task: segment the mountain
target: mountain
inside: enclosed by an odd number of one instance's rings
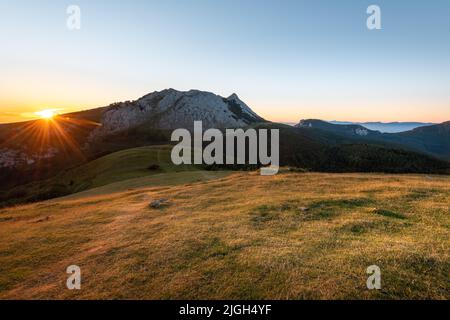
[[[42,181],[81,166],[118,151],[145,146],[171,144],[170,137],[173,130],[179,128],[192,128],[195,120],[203,120],[203,128],[265,128],[280,129],[280,159],[282,165],[300,167],[308,170],[341,172],[358,171],[437,173],[448,173],[450,154],[448,123],[440,125],[419,128],[406,132],[394,134],[385,134],[368,129],[360,125],[337,125],[318,120],[303,120],[296,127],[268,122],[259,116],[234,94],[226,98],[212,93],[195,90],[185,92],[169,89],[158,92],[154,92],[134,101],[118,102],[105,107],[62,115],[50,120],[40,120],[0,125],[0,191],[5,192],[13,187],[36,181]],[[75,185],[66,186],[61,190],[73,190]],[[440,156],[441,160],[433,157]]]
[[[183,92],[172,89],[168,89],[160,92],[154,92],[134,101],[114,103],[106,107],[72,113],[55,117],[52,121],[38,120],[19,123],[0,125],[0,168],[12,168],[19,167],[23,169],[39,163],[40,168],[47,166],[50,159],[66,163],[77,163],[104,153],[111,152],[133,146],[159,143],[168,141],[170,130],[178,128],[192,128],[194,121],[201,120],[204,128],[234,128],[246,126],[252,123],[266,121],[253,111],[235,94],[225,98],[212,93],[195,90]]]
[[[313,127],[295,127],[274,123],[262,123],[254,125],[255,128],[280,129],[280,164],[302,168],[312,171],[333,172],[379,172],[402,173],[450,173],[450,163],[423,153],[402,148],[390,143],[379,143],[375,141],[366,141],[358,133],[348,136]],[[361,128],[352,128],[357,132]]]
[[[450,121],[448,121],[440,124],[417,128],[413,130],[399,133],[394,136],[403,143],[409,145],[417,150],[422,150],[427,153],[437,155],[450,160]]]
[[[360,142],[371,143],[380,143],[391,146],[424,153],[450,161],[450,122],[446,122],[439,124],[429,126],[419,127],[409,131],[396,133],[382,133],[378,131],[370,130],[361,125],[353,124],[347,124],[339,125],[320,120],[312,119],[302,120],[295,127],[308,128],[313,128],[322,130],[339,135],[342,137],[359,140]]]
[[[144,125],[148,128],[164,130],[172,130],[178,128],[193,129],[193,122],[201,120],[204,128],[239,128],[257,122],[264,122],[265,120],[259,116],[234,94],[226,98],[209,92],[194,90],[183,92],[172,89],[168,89],[160,92],[153,92],[137,100],[113,104],[104,111],[101,121],[101,126],[92,132],[90,136],[91,141],[99,138]]]
[[[325,121],[313,119],[309,119],[307,120],[302,120],[294,127],[304,127],[315,128],[324,130],[340,134],[351,136],[359,136],[363,137],[377,135],[381,133],[377,131],[370,130],[361,125],[353,124],[348,124],[336,125]]]
[[[435,123],[410,122],[390,122],[386,123],[382,122],[357,122],[335,121],[328,121],[333,124],[344,125],[360,125],[370,130],[376,131],[380,131],[382,133],[395,133],[407,131],[412,130],[419,127],[434,125]]]

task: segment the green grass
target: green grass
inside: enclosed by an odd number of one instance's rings
[[[50,179],[38,182],[34,182],[24,186],[20,186],[13,189],[4,197],[8,199],[3,204],[15,204],[45,200],[68,195],[90,189],[96,188],[118,182],[134,179],[140,179],[155,176],[155,180],[157,184],[161,184],[161,180],[168,179],[170,180],[169,184],[175,183],[177,179],[183,182],[192,180],[187,176],[181,175],[179,179],[175,176],[161,176],[164,178],[157,178],[164,174],[171,173],[199,171],[201,168],[197,166],[185,165],[177,166],[172,163],[170,156],[172,146],[152,146],[129,149],[113,153],[102,157],[77,167],[66,170],[54,177]]]
[[[400,219],[406,219],[406,217],[402,214],[390,210],[382,209],[377,209],[373,211],[375,212],[374,213],[382,216],[391,218]]]
[[[186,171],[162,173],[150,175],[138,178],[115,182],[99,187],[90,189],[64,197],[64,199],[79,199],[88,196],[92,196],[103,195],[127,191],[137,190],[142,188],[157,187],[168,187],[176,185],[193,183],[226,177],[232,173],[231,171],[211,171],[193,170],[191,171]]]
[[[0,210],[0,278],[0,299],[405,299],[449,299],[448,278],[450,268],[448,244],[450,240],[450,178],[445,176],[367,174],[282,173],[272,177],[261,177],[258,172],[226,172],[185,171],[163,173],[116,182],[62,198]],[[67,275],[64,270],[73,263],[82,267],[82,291],[69,291],[65,286]],[[382,290],[367,290],[367,267],[375,264],[382,269]],[[161,210],[148,208],[151,201],[167,198],[171,205]],[[412,190],[434,190],[431,196],[410,197]]]
[[[97,159],[79,167],[69,170],[55,179],[55,182],[68,183],[73,182],[73,191],[80,191],[86,189],[86,186],[93,188],[109,184],[113,182],[121,181],[164,173],[177,172],[189,170],[199,170],[199,167],[189,166],[175,166],[172,162],[170,156],[172,146],[151,146],[124,150]],[[160,169],[148,169],[153,165],[157,165]]]

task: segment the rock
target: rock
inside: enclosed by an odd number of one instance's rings
[[[304,212],[306,212],[310,210],[308,207],[301,207],[300,206],[299,211]]]
[[[106,109],[101,120],[101,125],[90,133],[89,141],[94,142],[103,137],[139,126],[144,125],[158,129],[174,129],[181,128],[192,129],[195,121],[202,121],[204,129],[213,128],[241,128],[251,123],[265,121],[259,116],[234,94],[227,98],[208,92],[193,90],[185,92],[170,89],[159,92],[153,92],[137,100],[113,104]]]
[[[163,198],[164,199],[160,199],[152,201],[149,205],[150,208],[154,209],[158,209],[169,206],[170,204],[168,200]]]

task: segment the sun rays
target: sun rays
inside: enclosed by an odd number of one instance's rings
[[[66,116],[58,116],[54,110],[47,109],[36,113],[41,119],[26,122],[14,125],[15,127],[8,136],[4,138],[0,145],[0,149],[5,148],[9,148],[19,150],[22,154],[26,154],[28,159],[33,159],[33,166],[40,171],[46,171],[54,169],[60,165],[75,164],[86,160],[86,150],[83,149],[83,145],[92,129],[99,125],[97,122]]]

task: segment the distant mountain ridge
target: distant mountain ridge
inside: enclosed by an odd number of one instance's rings
[[[336,121],[328,121],[329,123],[341,125],[349,125],[353,124],[356,125],[360,125],[370,130],[376,131],[380,131],[382,133],[396,133],[400,132],[409,131],[419,127],[434,125],[437,123],[410,122],[358,122]]]
[[[330,123],[325,121],[313,119],[308,119],[306,120],[302,120],[294,127],[303,127],[316,128],[336,133],[348,135],[353,136],[360,136],[364,137],[368,136],[377,135],[381,133],[377,131],[370,130],[361,125],[355,124],[346,124],[338,125]]]
[[[378,131],[368,129],[361,125],[355,124],[335,124],[321,120],[313,119],[307,119],[299,122],[295,127],[313,128],[327,131],[347,138],[356,139],[362,142],[369,143],[380,143],[387,144],[418,152],[429,154],[443,159],[450,160],[450,121],[435,125],[418,127],[412,130],[398,133],[382,133]]]

